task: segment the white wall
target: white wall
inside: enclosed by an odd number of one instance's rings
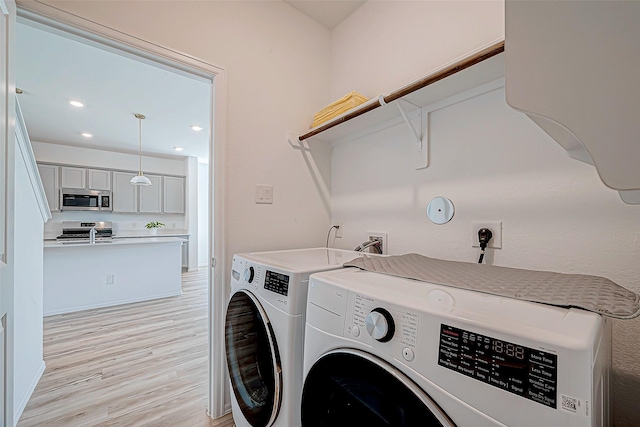
[[[65,164],[74,164],[92,167],[137,171],[139,164],[139,155],[78,147],[42,142],[32,141],[32,145],[34,153],[38,162],[45,162]],[[186,176],[186,164],[182,158],[171,159],[147,156],[142,156],[143,173],[159,173]]]
[[[209,264],[208,256],[209,226],[209,215],[208,211],[209,205],[209,165],[205,163],[198,163],[197,168],[197,175],[198,189],[197,193],[198,213],[198,267],[207,267]]]
[[[63,1],[52,2],[56,7],[125,33],[192,56],[224,68],[227,72],[227,193],[226,254],[228,261],[235,252],[316,246],[323,246],[330,215],[329,201],[323,190],[329,179],[329,156],[318,156],[305,161],[300,152],[290,148],[285,139],[287,130],[303,131],[307,128],[316,110],[328,103],[330,39],[330,32],[283,2],[275,1],[129,2],[96,1],[88,2]],[[257,205],[254,201],[255,184],[273,184],[275,202],[271,205]]]
[[[16,423],[24,409],[45,367],[43,359],[43,252],[42,248],[43,218],[22,158],[18,156],[16,160],[15,215],[14,231],[16,236],[14,247],[15,306],[14,329],[15,336],[14,347],[14,410]]]
[[[525,116],[507,107],[502,89],[433,113],[431,123],[430,167],[421,171],[410,169],[409,132],[406,126],[399,126],[363,139],[334,147],[332,158],[332,220],[343,221],[343,238],[336,240],[336,247],[352,248],[362,240],[368,230],[389,232],[389,249],[392,254],[415,252],[434,257],[472,262],[477,260],[479,250],[471,247],[471,221],[503,221],[503,249],[488,252],[487,261],[495,265],[605,276],[634,291],[640,292],[640,241],[637,236],[640,206],[624,205],[617,193],[602,185],[594,168],[569,158],[561,148]],[[414,2],[392,7],[390,2],[369,2],[333,31],[332,94],[337,95],[353,88],[375,94],[389,92],[405,84],[398,76],[411,80],[428,73],[436,56],[444,63],[502,33],[502,14],[501,3]],[[637,397],[640,393],[640,365],[636,362],[640,348],[640,319],[614,322],[613,389],[615,427],[638,426]],[[436,226],[427,219],[424,208],[437,195],[448,196],[455,204],[455,216],[449,224]],[[356,52],[364,58],[381,58],[372,67],[370,61],[354,61],[351,56]],[[387,38],[376,37],[372,28],[381,28],[382,21],[389,23],[384,32]],[[450,59],[441,54],[450,44],[455,46]],[[401,46],[402,51],[415,54],[399,56],[394,50]],[[435,22],[429,21],[432,8],[439,19]],[[373,172],[370,165],[381,165]],[[461,28],[457,23],[468,20]],[[351,40],[342,44],[337,40]]]
[[[369,1],[334,29],[332,33],[331,82],[332,99],[337,99],[353,89],[369,97],[387,94],[425,76],[431,71],[479,47],[504,37],[504,5],[502,1]]]
[[[330,219],[330,203],[328,192],[330,181],[330,155],[307,156],[291,148],[285,139],[288,131],[302,132],[307,129],[315,111],[330,102],[329,87],[330,32],[282,1],[198,1],[194,2],[158,1],[119,1],[99,0],[89,2],[67,1],[45,1],[57,8],[129,35],[180,52],[225,69],[227,95],[226,117],[225,200],[225,259],[230,263],[233,254],[240,252],[323,246]],[[273,185],[274,203],[269,205],[255,203],[255,184]],[[231,271],[228,265],[224,286],[228,286]]]
[[[188,258],[187,263],[188,271],[196,271],[198,268],[198,255],[200,244],[199,220],[198,197],[199,190],[198,173],[198,159],[195,157],[188,157],[185,160],[187,167],[186,211],[187,210],[186,220],[187,228],[189,234],[188,251]]]

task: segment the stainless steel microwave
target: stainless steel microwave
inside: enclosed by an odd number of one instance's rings
[[[63,211],[79,210],[86,211],[112,211],[111,198],[111,191],[74,189],[63,188],[61,192],[60,209]]]

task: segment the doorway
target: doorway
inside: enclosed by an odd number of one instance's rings
[[[44,27],[51,31],[65,36],[174,73],[209,82],[210,119],[207,124],[208,130],[208,179],[202,180],[202,166],[195,162],[193,169],[196,182],[200,171],[200,181],[208,184],[207,198],[208,228],[207,257],[196,257],[196,267],[206,261],[208,284],[209,397],[208,412],[214,418],[224,414],[224,400],[226,385],[225,376],[224,353],[212,351],[223,346],[223,331],[220,327],[223,323],[220,319],[224,312],[226,296],[224,290],[225,265],[223,232],[224,228],[224,168],[223,157],[225,141],[225,71],[221,68],[108,29],[74,16],[62,16],[41,3],[27,5],[31,10],[18,9],[19,22]],[[195,229],[200,221],[195,220]],[[198,211],[197,203],[194,212]],[[196,247],[204,245],[191,245]]]

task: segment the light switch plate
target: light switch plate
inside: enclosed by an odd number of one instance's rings
[[[273,204],[273,186],[269,185],[256,185],[255,198],[255,204]]]

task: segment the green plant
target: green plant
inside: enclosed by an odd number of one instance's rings
[[[151,221],[145,225],[145,228],[149,229],[156,228],[160,228],[166,225],[162,223],[157,221]]]

